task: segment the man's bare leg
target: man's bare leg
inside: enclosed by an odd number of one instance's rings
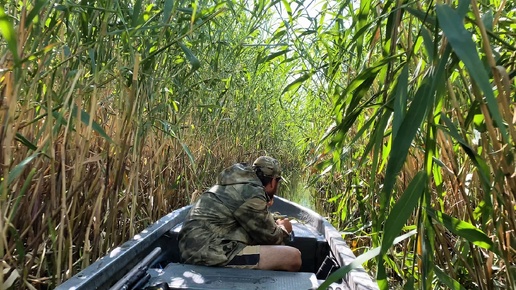
[[[260,245],[260,259],[258,265],[258,269],[267,270],[278,270],[295,272],[300,270],[302,261],[300,251],[294,247],[281,245]]]

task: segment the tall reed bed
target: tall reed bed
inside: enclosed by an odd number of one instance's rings
[[[516,239],[514,218],[516,201],[515,165],[516,109],[514,94],[514,53],[516,49],[513,30],[516,20],[514,4],[504,1],[472,1],[409,2],[405,1],[349,1],[342,3],[329,3],[321,9],[320,18],[331,19],[324,22],[313,21],[309,28],[300,31],[297,35],[311,41],[299,42],[298,52],[307,59],[324,59],[307,69],[312,77],[301,81],[314,86],[314,76],[324,77],[325,83],[321,88],[332,98],[335,122],[317,153],[319,174],[314,175],[314,182],[323,208],[334,213],[333,221],[342,226],[350,244],[360,256],[356,263],[367,263],[382,289],[393,287],[432,289],[440,287],[458,289],[511,289],[516,287],[515,251]],[[327,283],[350,270],[351,265],[339,270]]]
[[[450,1],[445,3],[393,1],[324,2],[315,16],[298,2],[205,2],[81,1],[77,3],[39,0],[4,4],[0,17],[2,31],[0,112],[1,116],[0,255],[4,256],[0,277],[4,287],[53,287],[167,212],[189,202],[190,194],[212,184],[216,172],[235,161],[250,161],[260,154],[274,154],[288,171],[299,168],[299,158],[305,156],[321,208],[334,213],[331,220],[342,227],[349,242],[385,289],[398,284],[408,289],[437,287],[494,289],[515,287],[515,161],[514,39],[515,3],[504,1]],[[278,7],[288,13],[282,22],[270,15]],[[340,269],[335,275],[343,275],[352,265]],[[324,133],[331,117],[334,122]],[[296,21],[306,18],[302,27]]]
[[[245,7],[236,2],[228,7],[219,3],[196,3],[164,0],[157,3],[138,1],[39,1],[8,2],[0,10],[0,26],[2,30],[1,68],[0,129],[0,183],[0,257],[0,288],[52,288],[108,252],[171,210],[189,203],[192,193],[201,191],[214,182],[217,171],[233,162],[251,161],[261,154],[273,154],[296,167],[296,157],[292,158],[292,141],[280,119],[289,114],[276,112],[280,103],[273,97],[282,86],[263,85],[274,79],[272,67],[265,65],[256,66],[256,59],[264,48],[241,45],[243,41],[253,41],[253,34],[265,10],[253,16],[242,14]],[[245,21],[237,25],[237,19]]]
[[[29,288],[56,285],[133,235],[138,231],[170,210],[188,202],[183,179],[191,173],[188,162],[182,154],[182,143],[159,130],[151,130],[153,116],[147,110],[146,101],[153,96],[153,82],[145,80],[145,71],[139,70],[143,55],[131,44],[145,35],[130,35],[135,29],[129,27],[128,10],[113,2],[97,6],[51,3],[40,1],[33,4],[27,3],[21,7],[4,7],[13,18],[3,17],[4,37],[8,44],[15,43],[4,54],[2,84],[4,103],[2,114],[2,199],[2,229],[1,250],[4,287]],[[111,33],[117,24],[125,33]]]

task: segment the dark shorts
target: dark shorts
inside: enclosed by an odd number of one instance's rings
[[[247,246],[234,257],[225,267],[239,268],[252,269],[257,269],[260,257],[260,245],[254,246]]]

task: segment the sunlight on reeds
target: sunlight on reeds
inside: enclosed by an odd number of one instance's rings
[[[281,124],[277,120],[292,123],[290,113],[279,111],[279,99],[270,97],[279,94],[283,84],[270,85],[275,72],[269,65],[253,66],[258,54],[264,53],[264,48],[231,47],[224,39],[240,44],[253,33],[256,19],[265,19],[266,9],[252,16],[243,14],[245,7],[239,4],[230,11],[222,4],[205,5],[196,11],[186,5],[167,0],[161,5],[129,1],[101,1],[76,4],[42,1],[5,4],[1,9],[0,22],[2,29],[1,69],[0,128],[1,198],[3,217],[0,221],[0,254],[3,258],[0,274],[5,287],[47,288],[59,284],[174,209],[189,204],[192,192],[201,192],[215,181],[217,172],[234,162],[250,162],[262,154],[273,154],[295,167],[298,157],[285,123]],[[238,30],[226,29],[235,26],[239,14],[250,19]],[[216,46],[213,38],[221,39]],[[216,22],[217,16],[225,21]]]
[[[514,19],[514,5],[504,2],[497,6],[496,16],[475,1],[433,5],[419,3],[405,4],[389,2],[384,6],[368,1],[360,1],[355,8],[343,7],[353,19],[352,31],[342,32],[350,35],[335,46],[326,44],[327,66],[340,64],[349,57],[350,61],[328,72],[329,95],[334,94],[336,124],[317,167],[329,173],[314,178],[313,183],[318,189],[319,205],[332,213],[333,221],[343,228],[348,241],[358,254],[381,245],[381,251],[367,263],[382,289],[401,286],[429,289],[438,285],[454,288],[498,289],[515,287],[514,262],[515,256],[511,246],[516,240],[514,232],[515,180],[514,116],[515,102],[508,89],[515,86],[508,73],[515,68],[511,56],[515,50],[514,41],[506,36]],[[393,239],[415,228],[419,229],[416,237],[401,244],[391,246]],[[363,60],[366,53],[369,59],[365,66]],[[345,74],[351,81],[342,83]],[[426,182],[417,182],[422,174]],[[419,188],[410,188],[413,181]],[[339,54],[345,46],[346,54]],[[511,21],[502,23],[501,18]]]
[[[449,1],[437,4],[431,2],[377,1],[328,2],[300,28],[296,23],[307,15],[302,4],[263,1],[250,9],[245,2],[195,3],[166,0],[156,3],[141,1],[104,1],[73,3],[56,1],[6,2],[0,10],[0,93],[0,233],[0,281],[5,288],[43,288],[56,286],[169,212],[188,203],[214,182],[217,171],[234,162],[250,162],[259,155],[274,155],[295,183],[285,194],[311,204],[306,197],[312,193],[314,207],[339,227],[355,254],[377,253],[363,263],[383,289],[397,287],[429,289],[433,287],[495,289],[515,287],[516,201],[515,157],[516,111],[514,96],[514,42],[515,4],[509,1]],[[271,10],[286,9],[292,12],[276,26]],[[310,188],[297,188],[308,179]]]

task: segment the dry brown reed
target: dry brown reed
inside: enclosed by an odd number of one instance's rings
[[[191,195],[213,184],[220,169],[235,162],[250,162],[260,154],[269,153],[286,144],[275,145],[277,137],[285,128],[270,124],[267,132],[261,128],[260,118],[265,115],[274,124],[276,101],[247,95],[241,92],[260,92],[265,78],[272,79],[272,70],[268,67],[254,79],[240,80],[242,71],[232,71],[236,67],[247,71],[260,51],[252,49],[237,57],[242,51],[227,50],[224,46],[205,45],[209,29],[197,35],[206,25],[221,25],[220,38],[247,38],[242,31],[224,29],[235,21],[231,16],[221,16],[226,9],[218,5],[203,8],[195,15],[199,21],[194,23],[192,12],[177,5],[163,7],[139,2],[139,11],[132,1],[101,1],[76,4],[66,3],[47,6],[45,1],[22,1],[19,6],[7,2],[0,21],[8,29],[2,41],[10,45],[0,49],[0,208],[0,258],[0,287],[29,288],[53,288],[170,211],[190,203]],[[220,61],[213,56],[222,58],[220,73],[200,66]],[[255,105],[271,108],[258,116],[252,114]],[[267,88],[271,94],[276,94],[283,84]],[[215,17],[225,17],[229,20],[211,24]]]

